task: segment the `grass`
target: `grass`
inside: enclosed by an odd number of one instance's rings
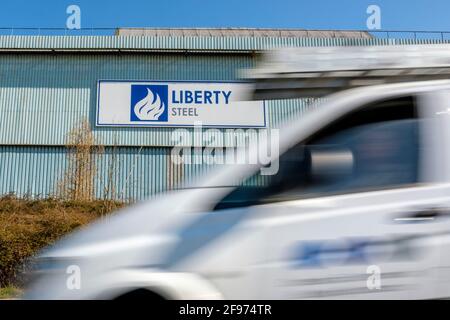
[[[22,290],[16,287],[12,286],[7,286],[9,287],[0,288],[0,299],[12,299],[19,298],[22,293]]]
[[[20,287],[20,274],[27,269],[26,260],[44,247],[54,242],[64,235],[78,228],[106,215],[111,211],[123,206],[123,204],[103,201],[66,201],[54,199],[44,199],[40,200],[20,199],[10,196],[0,197],[0,287],[5,292],[12,292],[9,288]]]

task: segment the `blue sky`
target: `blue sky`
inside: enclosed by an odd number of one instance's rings
[[[391,30],[429,30],[450,31],[450,0],[281,0],[111,0],[107,1],[101,0],[40,0],[36,1],[24,0],[0,0],[0,27],[65,27],[67,17],[66,9],[69,4],[79,5],[82,13],[81,20],[82,28],[99,27],[115,27],[119,26],[138,27],[258,27],[324,29],[366,29],[366,10],[369,4],[376,4],[381,7],[382,29]]]

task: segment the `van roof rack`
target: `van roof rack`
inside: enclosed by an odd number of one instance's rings
[[[273,99],[323,96],[338,91],[354,87],[388,83],[446,79],[450,79],[450,45],[443,45],[372,46],[348,47],[324,47],[290,48],[279,49],[265,53],[262,62],[254,69],[246,70],[244,77],[254,81],[256,85],[254,99]]]

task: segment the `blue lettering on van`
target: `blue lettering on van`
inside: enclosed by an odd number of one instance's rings
[[[334,240],[303,241],[294,246],[294,250],[289,255],[289,260],[294,268],[299,268],[322,267],[338,264],[342,265],[359,264],[365,264],[376,261],[408,261],[419,258],[423,251],[418,247],[414,245],[414,240],[423,238],[423,236],[415,235],[407,235],[409,236],[395,237],[358,239],[352,238],[348,239]]]

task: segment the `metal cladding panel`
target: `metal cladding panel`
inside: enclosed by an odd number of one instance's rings
[[[435,40],[418,40],[318,38],[220,37],[147,37],[97,36],[0,36],[0,49],[22,49],[17,53],[0,54],[0,145],[65,145],[67,133],[84,118],[88,118],[92,124],[95,119],[97,81],[101,79],[130,80],[204,80],[231,81],[237,79],[237,70],[253,67],[257,58],[249,53],[224,52],[182,53],[113,53],[109,52],[95,53],[33,53],[24,51],[36,49],[153,49],[234,50],[258,50],[263,48],[283,45],[300,46],[363,45],[429,43],[440,42]],[[93,127],[98,142],[107,145],[136,146],[173,146],[172,136],[173,128],[141,128]],[[269,127],[278,127],[283,120],[307,109],[305,101],[299,99],[288,101],[272,101],[267,103]]]
[[[65,163],[65,152],[63,148],[33,147],[17,147],[0,146],[0,195],[11,193],[21,196],[45,197],[50,195],[56,186],[56,182],[64,171]]]
[[[26,54],[16,55],[9,54],[0,56],[0,82],[0,144],[39,145],[65,145],[68,132],[84,118],[88,118],[91,123],[95,123],[97,80],[103,79],[160,80],[234,80],[236,70],[252,66],[253,61],[251,57],[246,55],[229,55],[221,54],[211,55],[147,54],[119,55],[115,54],[97,55],[58,54],[54,55],[42,54]],[[171,128],[142,128],[92,127],[99,142],[107,145],[150,146],[171,146]]]
[[[108,148],[102,153],[96,156],[96,167],[94,181],[95,198],[101,198],[108,197],[128,201],[141,200],[168,189],[170,185],[175,186],[168,178],[167,171],[168,159],[167,154],[171,151],[167,148],[136,148],[124,147],[122,148]],[[66,149],[62,147],[0,146],[0,195],[11,193],[21,197],[27,196],[34,197],[46,197],[55,195],[58,191],[58,184],[62,182],[67,168],[68,160]]]
[[[148,55],[36,55],[4,55],[0,57],[0,74],[4,75],[0,79],[0,145],[64,145],[69,131],[83,119],[88,118],[91,123],[95,123],[96,85],[98,79],[173,80],[235,80],[235,69],[250,68],[254,62],[251,57],[243,55],[234,56],[224,55],[208,56]],[[93,127],[98,142],[108,145],[139,146],[171,146],[175,143],[172,139],[173,128],[133,128]],[[267,102],[268,114],[268,123],[270,127],[277,127],[285,117],[290,117],[298,111],[306,111],[306,100],[273,101]]]
[[[95,155],[95,173],[93,179],[94,198],[101,199],[113,199],[128,202],[139,201],[159,195],[166,191],[184,187],[215,167],[201,162],[201,155],[192,158],[192,163],[176,164],[171,157],[171,148],[140,147],[107,147],[102,153]],[[0,146],[0,195],[13,194],[19,197],[42,198],[58,196],[68,168],[69,159],[66,148],[56,146],[52,147],[36,146]]]
[[[106,148],[104,152],[97,156],[97,173],[95,181],[96,198],[102,198],[107,197],[127,201],[141,200],[154,195],[160,192],[170,189],[171,183],[168,179],[167,159],[170,152],[170,148],[148,148],[126,147],[119,147],[117,148]],[[112,186],[112,192],[107,192],[109,184]]]
[[[132,50],[149,50],[153,49],[158,50],[164,49],[169,50],[262,50],[275,47],[296,46],[328,46],[351,45],[384,45],[396,43],[400,44],[403,43],[442,43],[443,41],[439,39],[391,39],[369,38],[307,38],[279,37],[209,37],[187,36],[0,36],[0,49],[38,49],[43,50],[47,49],[56,50],[80,49],[101,50],[129,49]]]
[[[386,43],[387,40],[383,39],[341,38],[303,38],[281,37],[208,37],[186,36],[181,37],[173,36],[159,36],[155,37],[147,36],[0,36],[0,49],[62,49],[89,49],[93,50],[106,49],[126,49],[137,50],[141,49],[194,50],[262,50],[274,47],[287,46],[337,45],[365,45]]]
[[[278,46],[382,45],[391,44],[442,43],[436,40],[352,39],[272,38],[142,37],[103,37],[99,36],[69,37],[0,36],[0,49],[20,49],[20,52],[0,53],[0,194],[13,192],[21,196],[27,195],[44,197],[54,193],[56,185],[66,169],[67,159],[65,145],[68,131],[86,117],[94,124],[97,80],[102,79],[143,80],[217,80],[228,81],[237,79],[236,70],[253,67],[257,59],[252,53],[237,53],[229,50],[258,50]],[[113,148],[106,148],[105,153],[99,156],[96,183],[96,196],[102,199],[105,195],[105,184],[110,175],[111,161],[118,163],[114,174],[115,198],[126,200],[140,200],[166,190],[170,190],[213,168],[204,164],[174,165],[169,155],[173,145],[171,128],[128,128],[92,127],[97,140],[101,144],[118,146],[116,155]],[[310,98],[289,100],[275,100],[267,103],[268,127],[277,128],[285,120],[293,120],[312,107]],[[174,53],[139,52],[131,53],[105,52],[118,49],[160,49],[222,50],[231,52]],[[225,146],[232,146],[234,139],[230,139],[225,129],[208,132],[207,138],[213,137]],[[85,50],[104,50],[100,52],[54,52],[30,52],[37,49]],[[185,130],[183,134],[189,134],[192,130]]]

